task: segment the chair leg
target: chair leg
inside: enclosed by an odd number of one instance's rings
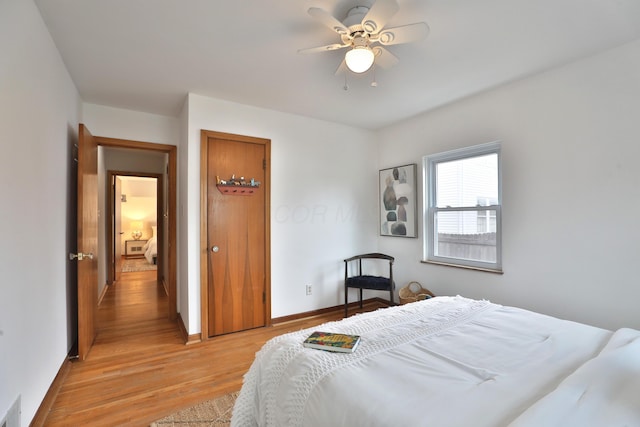
[[[394,292],[392,288],[390,291],[390,298],[391,306],[394,306],[395,305],[394,300]]]
[[[348,288],[345,283],[345,301],[344,312],[344,316],[345,318],[348,317]]]
[[[359,306],[361,310],[363,307],[363,290],[364,289],[360,288],[359,293]]]

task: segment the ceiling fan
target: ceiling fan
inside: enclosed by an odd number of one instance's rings
[[[297,50],[301,53],[314,53],[349,48],[336,72],[338,74],[348,69],[355,73],[363,73],[367,71],[375,64],[385,68],[393,67],[399,60],[383,46],[414,42],[425,38],[429,32],[429,26],[424,22],[415,23],[386,29],[384,27],[391,17],[400,9],[396,0],[376,0],[371,7],[359,6],[351,8],[342,22],[323,9],[314,7],[308,9],[308,13],[340,36],[342,42],[317,47]]]

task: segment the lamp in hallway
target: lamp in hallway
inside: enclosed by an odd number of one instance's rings
[[[132,231],[132,235],[133,239],[138,240],[142,237],[143,222],[141,221],[132,221],[130,224],[130,228]]]

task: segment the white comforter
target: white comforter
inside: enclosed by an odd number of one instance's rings
[[[599,353],[608,341],[612,332],[519,309],[458,297],[437,297],[425,301],[359,315],[340,321],[274,338],[262,348],[246,376],[233,413],[232,426],[431,426],[505,426],[512,422],[536,402],[554,390],[562,380]],[[304,348],[301,343],[314,329],[362,335],[361,345],[353,354],[333,353]]]
[[[619,329],[599,355],[583,365],[561,383],[556,390],[546,396],[529,409],[510,426],[514,427],[573,427],[596,426],[606,427],[621,426],[635,427],[640,425],[640,332],[630,329]]]
[[[153,235],[146,243],[143,248],[145,258],[146,258],[149,263],[153,264],[153,257],[157,256],[157,237]]]

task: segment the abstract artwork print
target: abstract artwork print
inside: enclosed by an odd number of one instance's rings
[[[380,204],[380,235],[385,236],[410,237],[417,237],[417,220],[416,177],[417,164],[408,164],[410,165],[399,166],[387,169],[380,170],[379,174]]]

